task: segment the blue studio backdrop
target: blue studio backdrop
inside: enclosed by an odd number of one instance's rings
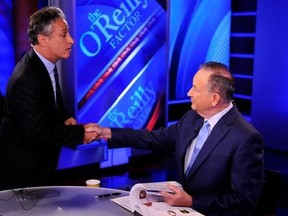
[[[61,81],[65,102],[71,113],[75,115],[79,123],[97,122],[103,126],[114,127],[148,128],[149,130],[165,125],[166,105],[169,100],[181,100],[187,98],[186,94],[191,86],[192,77],[202,63],[209,60],[221,61],[229,66],[230,13],[230,1],[206,0],[196,0],[192,1],[182,0],[169,1],[168,3],[164,0],[74,0],[70,1],[60,0],[50,0],[49,4],[61,7],[66,14],[70,29],[75,42],[71,57],[60,62],[58,67],[62,74]],[[94,163],[99,163],[101,168],[127,163],[132,155],[146,153],[128,148],[109,150],[104,139],[89,145],[80,145],[74,150],[63,147],[58,168],[62,169]],[[1,20],[0,25],[1,29],[0,42],[8,51],[1,55],[1,62],[0,67],[9,67],[1,70],[0,80],[3,91],[14,66],[12,21],[11,2],[0,1]],[[5,39],[1,36],[5,34]]]
[[[65,71],[74,71],[75,76],[73,82],[77,86],[71,89],[75,91],[75,111],[79,122],[97,122],[103,126],[114,127],[148,128],[149,130],[166,124],[165,119],[165,105],[168,101],[166,88],[170,82],[169,90],[174,96],[173,100],[187,98],[186,94],[191,86],[192,72],[196,72],[200,64],[209,60],[221,61],[225,64],[229,65],[230,7],[230,2],[225,1],[220,4],[218,0],[178,1],[162,2],[154,0],[114,0],[110,1],[98,0],[71,2],[60,1],[54,2],[67,11],[74,11],[67,21],[72,24],[75,37],[74,60],[72,64],[64,65],[63,69],[65,80],[72,75],[65,75]],[[82,163],[90,163],[100,161],[100,167],[108,167],[129,162],[129,157],[140,153],[136,150],[128,148],[110,150],[105,148],[105,140],[86,146],[79,146],[76,151],[64,148],[58,168],[74,166],[75,162],[70,159],[76,157],[79,164],[80,155],[89,154]]]
[[[9,78],[15,65],[14,58],[13,34],[12,17],[13,16],[12,11],[12,0],[0,0],[0,54],[0,90],[3,95],[5,95],[6,89],[5,89]]]
[[[74,107],[74,113],[80,123],[96,122],[103,126],[112,127],[148,128],[150,130],[165,123],[165,97],[167,62],[166,48],[167,17],[165,9],[155,0],[113,0],[109,1],[95,0],[88,1],[83,0],[75,1],[50,1],[51,4],[61,7],[65,13],[75,41],[73,54],[69,60],[64,60],[61,65],[63,79],[62,83],[66,91],[65,98],[71,98],[75,102],[68,107]],[[99,162],[101,168],[128,163],[129,157],[139,153],[128,148],[109,150],[104,139],[89,145],[79,145],[75,151],[64,147],[59,162],[59,168],[68,168],[73,166]]]
[[[170,22],[169,39],[169,62],[170,66],[169,83],[169,99],[174,100],[187,98],[187,93],[191,87],[192,79],[195,73],[197,72],[200,65],[207,61],[219,61],[229,66],[229,50],[230,36],[231,10],[230,1],[208,0],[196,0],[192,1],[184,0],[175,1],[169,1],[170,5],[169,10]]]

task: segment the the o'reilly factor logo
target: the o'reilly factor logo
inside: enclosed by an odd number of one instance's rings
[[[147,86],[143,88],[143,86],[138,86],[132,94],[132,95],[127,94],[119,104],[116,104],[117,107],[113,108],[108,114],[108,118],[110,122],[110,127],[124,127],[141,128],[146,122],[153,107],[154,101],[155,103],[156,97],[155,91],[153,88],[152,82],[149,82]],[[129,102],[128,97],[131,97]]]
[[[148,0],[119,0],[119,8],[117,8],[113,11],[108,14],[103,13],[100,8],[95,9],[95,11],[89,12],[87,19],[91,22],[90,30],[87,31],[80,35],[80,48],[85,55],[89,57],[95,56],[101,51],[102,47],[102,43],[106,43],[110,45],[115,50],[121,42],[132,33],[134,32],[135,27],[141,20],[143,15],[141,12],[148,7]]]

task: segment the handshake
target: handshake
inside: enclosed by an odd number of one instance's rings
[[[95,140],[99,140],[100,138],[107,139],[111,139],[111,132],[110,128],[105,128],[95,123],[90,123],[85,125],[84,126],[84,138],[83,143],[86,144],[90,143]],[[76,120],[75,119],[71,117],[72,118],[68,118],[64,123],[66,125],[76,125],[78,124]]]
[[[85,132],[84,133],[84,144],[87,144],[92,142],[93,141],[98,140],[102,138],[103,139],[110,139],[111,137],[111,132],[110,128],[102,127],[99,125],[95,123],[91,123],[84,125]]]

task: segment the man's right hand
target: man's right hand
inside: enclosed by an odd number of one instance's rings
[[[96,126],[98,125],[94,123],[91,123],[84,125],[85,132],[84,133],[84,138],[83,143],[87,144],[93,142],[91,141],[97,140],[99,139],[99,135],[95,130],[94,128],[98,127]]]
[[[90,133],[90,132],[94,132],[98,134],[98,138],[111,139],[111,129],[107,127],[101,127],[100,125],[96,124],[91,124],[91,127],[87,127],[87,129],[85,126],[85,132]]]

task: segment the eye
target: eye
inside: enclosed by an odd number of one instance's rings
[[[65,38],[67,36],[67,32],[65,31],[66,32],[62,32],[61,37]]]

